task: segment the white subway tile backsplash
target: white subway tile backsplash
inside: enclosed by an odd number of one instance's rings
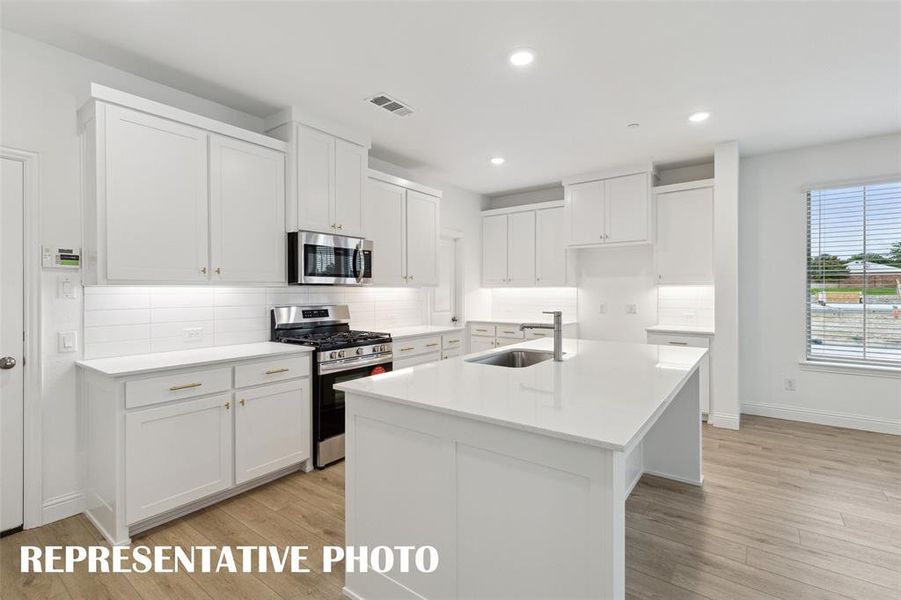
[[[96,286],[85,288],[84,333],[84,352],[86,359],[264,341],[269,340],[269,308],[276,305],[293,304],[349,304],[352,328],[373,330],[419,325],[427,323],[427,291],[407,288],[356,288],[322,287],[253,288],[199,287],[111,287]],[[192,336],[186,334],[185,329],[193,329]]]
[[[713,326],[714,322],[714,286],[658,286],[658,323],[662,325],[686,325]]]
[[[573,287],[562,287],[558,288],[492,288],[491,311],[491,318],[502,320],[510,320],[547,321],[552,318],[548,315],[543,314],[544,311],[561,310],[565,319],[577,320],[577,289]]]

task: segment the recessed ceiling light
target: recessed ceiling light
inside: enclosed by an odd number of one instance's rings
[[[693,114],[689,116],[689,121],[695,123],[699,123],[705,121],[710,117],[710,112],[700,111]]]
[[[491,164],[497,166],[501,165],[505,163],[505,159],[502,157],[492,157],[490,160]]]
[[[509,61],[515,66],[520,67],[529,65],[534,61],[535,55],[533,50],[526,48],[520,48],[512,52],[509,57]]]

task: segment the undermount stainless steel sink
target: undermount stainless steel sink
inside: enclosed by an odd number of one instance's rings
[[[496,353],[470,359],[464,359],[468,362],[511,368],[524,368],[549,360],[553,359],[553,353],[545,351],[525,350],[516,349]]]

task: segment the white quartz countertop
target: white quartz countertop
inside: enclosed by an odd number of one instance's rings
[[[152,353],[118,357],[76,361],[78,366],[96,371],[112,377],[139,374],[162,370],[199,366],[250,359],[285,355],[310,353],[312,349],[306,346],[269,342],[254,343],[211,347],[179,351]]]
[[[560,363],[548,360],[526,368],[517,369],[467,362],[461,357],[420,365],[336,385],[338,389],[423,408],[507,426],[615,450],[622,450],[645,433],[669,404],[708,351],[704,348],[680,347],[568,339],[564,342],[565,360]],[[484,355],[508,351],[512,348],[552,349],[552,339],[540,339],[468,356]],[[665,363],[658,358],[661,351],[666,352]]]
[[[506,319],[478,319],[468,320],[466,324],[491,324],[518,325],[524,323],[542,323],[553,324],[553,317],[550,315],[543,315],[539,318],[514,320]],[[561,323],[565,326],[575,324],[579,321],[572,319],[563,319]]]
[[[436,335],[456,332],[462,334],[463,327],[439,326],[412,326],[410,327],[395,328],[387,330],[391,335],[393,340],[429,335]]]
[[[666,333],[678,333],[691,334],[714,335],[714,329],[712,326],[690,325],[665,325],[660,324],[648,327],[645,330],[649,332]]]

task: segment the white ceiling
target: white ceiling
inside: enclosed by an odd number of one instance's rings
[[[737,138],[744,155],[901,130],[901,3],[762,2],[758,3],[494,2],[339,2],[55,3],[2,3],[3,27],[261,117],[289,105],[372,132],[374,155],[484,194],[539,185],[600,167],[644,161],[683,162],[711,155],[714,141]],[[388,93],[412,105],[416,115],[400,119],[363,101],[375,93]],[[534,48],[538,56],[531,67],[517,71],[507,63],[507,52],[522,45]],[[687,115],[703,108],[714,115],[703,125],[688,124]],[[501,168],[488,163],[494,154],[508,159]],[[631,121],[642,124],[638,130],[625,128]]]

